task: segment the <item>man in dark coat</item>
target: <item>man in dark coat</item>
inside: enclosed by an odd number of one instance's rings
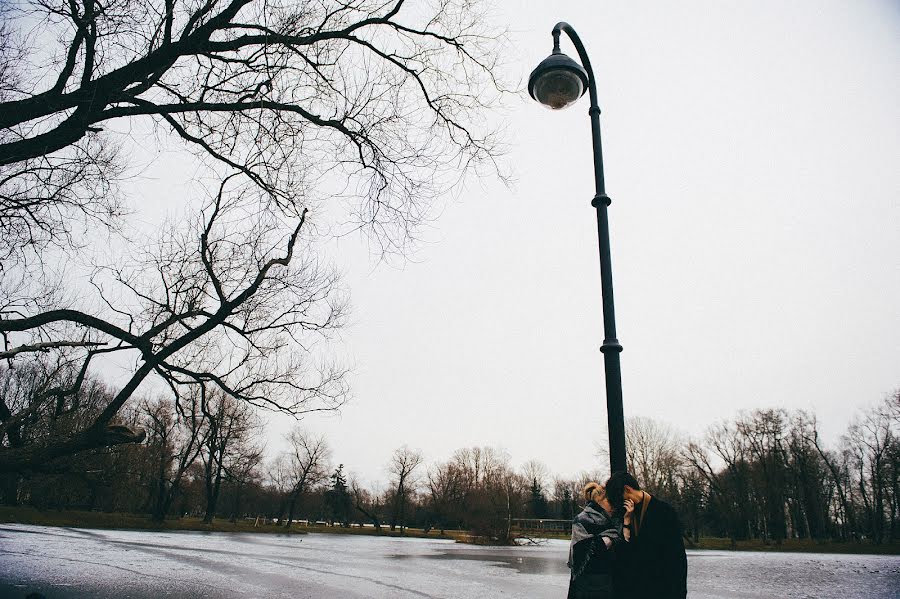
[[[624,520],[628,526],[624,533],[627,542],[622,545],[617,555],[617,566],[614,572],[614,585],[616,595],[633,599],[684,599],[687,595],[686,581],[687,575],[687,563],[682,534],[682,528],[677,514],[672,506],[642,490],[637,480],[629,472],[617,472],[612,475],[605,485],[608,499],[617,510],[628,511]],[[633,511],[626,509],[633,506]]]

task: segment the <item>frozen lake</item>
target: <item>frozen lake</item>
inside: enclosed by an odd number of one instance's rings
[[[496,548],[466,546],[447,541],[316,534],[296,536],[178,532],[102,531],[0,524],[0,597],[21,598],[37,590],[49,599],[83,597],[109,598],[202,597],[306,598],[315,599],[358,598],[396,598],[487,599],[495,597],[558,599],[565,596],[568,573],[565,562],[568,543],[554,540],[538,547]],[[709,599],[780,597],[862,599],[900,598],[900,557],[698,551],[689,553],[689,597]]]

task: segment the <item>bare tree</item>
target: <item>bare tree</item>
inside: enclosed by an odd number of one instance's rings
[[[352,497],[354,508],[366,517],[373,525],[376,531],[381,531],[381,520],[378,514],[382,506],[378,493],[373,493],[363,488],[355,476],[351,476],[350,481],[350,493]]]
[[[846,472],[845,466],[840,459],[840,455],[825,448],[821,442],[816,417],[811,417],[806,426],[800,429],[800,433],[805,436],[806,440],[816,451],[831,475],[831,481],[837,493],[840,509],[839,517],[842,523],[842,536],[846,535],[849,530],[856,530],[855,512],[851,505],[852,497],[852,491]]]
[[[536,518],[546,518],[548,509],[547,492],[548,480],[550,475],[549,470],[546,465],[538,460],[533,459],[524,463],[520,470],[521,475],[523,479],[530,487],[529,511],[531,517]]]
[[[509,468],[509,456],[503,452],[489,446],[481,447],[476,446],[469,448],[463,448],[456,451],[451,458],[469,477],[469,484],[473,487],[477,487],[492,479],[497,478]]]
[[[889,502],[890,534],[889,538],[892,540],[900,537],[900,388],[886,397],[882,405],[882,410],[893,432],[886,451],[886,473],[884,479],[887,497]]]
[[[628,448],[628,468],[649,492],[671,498],[677,491],[677,475],[681,462],[681,443],[676,433],[669,425],[650,418],[642,417],[631,417],[626,420],[626,441]]]
[[[474,536],[502,543],[511,542],[512,518],[524,513],[530,481],[515,473],[510,466],[508,454],[493,447],[472,447],[456,450],[450,460],[456,469],[462,491],[458,496],[461,501],[457,506],[458,513],[463,514],[459,522],[468,528]]]
[[[182,0],[137,0],[115,8],[89,0],[28,0],[0,11],[0,117],[0,353],[17,359],[52,348],[71,347],[76,372],[86,372],[113,352],[134,357],[135,369],[95,420],[82,429],[27,446],[1,448],[0,471],[23,470],[87,449],[141,440],[143,432],[116,425],[113,418],[148,378],[161,378],[176,395],[195,384],[208,384],[241,401],[293,414],[339,407],[347,394],[343,369],[322,353],[319,341],[342,324],[345,306],[335,275],[316,261],[311,243],[338,222],[338,233],[362,227],[383,253],[403,252],[440,196],[472,168],[493,165],[497,145],[481,114],[501,86],[494,78],[495,36],[487,34],[479,6],[467,0],[442,0],[410,10],[403,1],[213,0],[199,4]],[[102,262],[86,257],[91,277],[86,293],[67,293],[69,283],[40,269],[44,249],[52,245],[74,254],[87,242],[75,227],[116,228],[130,207],[118,180],[129,164],[117,147],[131,142],[115,133],[113,123],[149,124],[158,138],[174,137],[198,157],[207,198],[201,211],[164,230],[159,239],[117,239],[126,249]],[[30,63],[50,63],[56,70],[29,70]],[[18,420],[11,410],[0,424]]]
[[[398,524],[402,533],[406,524],[406,513],[409,496],[414,493],[418,484],[417,470],[424,460],[421,451],[411,449],[405,445],[394,451],[387,469],[392,476],[392,504],[390,528],[393,532]]]
[[[254,437],[259,427],[259,423],[250,405],[225,395],[220,389],[214,389],[208,393],[201,385],[201,399],[200,406],[205,433],[203,446],[200,455],[203,466],[203,474],[206,499],[205,523],[211,523],[215,515],[223,478],[228,478],[237,482],[247,475],[257,464],[261,455],[260,449],[256,446]]]
[[[739,435],[734,426],[728,423],[722,423],[710,427],[707,431],[705,438],[702,442],[693,441],[688,443],[683,452],[683,457],[692,468],[703,477],[708,485],[710,502],[715,504],[719,512],[725,520],[727,532],[733,542],[751,535],[750,526],[753,497],[749,468],[746,458],[748,453],[744,439]]]
[[[581,490],[585,486],[572,479],[556,476],[553,478],[552,495],[552,499],[555,505],[554,511],[557,518],[569,520],[573,519],[578,510],[577,500],[581,498]]]
[[[68,348],[53,348],[39,354],[29,354],[27,359],[7,358],[6,364],[0,366],[0,448],[19,449],[74,430],[86,420],[96,414],[108,397],[96,398],[97,393],[109,394],[109,390],[79,366],[77,358],[73,358]],[[114,426],[107,431],[110,435],[116,434],[124,427]],[[84,409],[89,405],[91,410]]]
[[[453,460],[436,464],[428,469],[426,477],[428,490],[428,499],[431,510],[431,519],[443,535],[449,522],[454,521],[459,521],[464,512],[470,489],[467,483],[468,479],[464,470]]]
[[[177,403],[165,398],[154,400],[145,400],[142,404],[142,410],[148,432],[148,443],[155,468],[155,486],[153,490],[151,515],[154,520],[161,521],[166,517],[180,488],[184,475],[195,462],[199,455],[205,440],[204,436],[206,432],[202,419],[199,393],[196,391]]]
[[[293,521],[298,501],[302,495],[327,480],[330,467],[329,461],[331,453],[329,446],[323,437],[316,437],[297,426],[288,436],[290,447],[288,454],[288,468],[287,473],[289,484],[287,507],[287,517],[283,527],[289,528]]]
[[[522,477],[507,467],[496,470],[485,486],[483,496],[487,499],[493,513],[488,530],[493,541],[505,544],[513,544],[512,520],[516,515],[524,513],[524,506],[526,502],[526,492],[529,485]]]
[[[28,360],[10,359],[0,365],[0,450],[21,448],[42,443],[51,438],[68,435],[88,425],[113,397],[114,391],[97,378],[77,369],[65,347],[38,354],[32,354]],[[2,501],[13,504],[17,502],[22,477],[17,473],[0,474],[0,494]],[[92,468],[87,461],[71,461],[66,464],[45,465],[40,469],[46,472],[66,468],[76,474],[81,470],[83,478],[93,485],[97,482],[97,476],[87,477],[83,475],[83,470]],[[117,417],[107,428],[107,435],[130,434],[128,415],[123,414]],[[103,457],[93,460],[93,467],[103,461]]]
[[[550,470],[541,460],[531,459],[526,462],[521,466],[520,471],[525,480],[532,481],[543,491],[547,488],[550,475]]]
[[[779,542],[787,536],[787,524],[785,516],[785,495],[786,491],[785,468],[786,457],[784,442],[786,436],[787,412],[782,409],[766,409],[753,411],[738,418],[735,423],[737,434],[743,438],[747,452],[746,456],[752,464],[751,473],[753,484],[761,511],[758,521],[763,531],[762,535],[765,540],[772,539]]]
[[[283,452],[274,457],[268,464],[266,468],[266,472],[269,487],[273,490],[275,495],[278,499],[278,504],[277,511],[273,515],[278,524],[283,524],[287,508],[288,501],[293,482],[289,453]]]
[[[357,215],[383,235],[380,239],[400,243],[428,210],[423,200],[441,192],[443,172],[490,160],[495,150],[493,137],[483,132],[479,114],[495,88],[493,37],[486,34],[482,12],[473,2],[442,0],[406,10],[404,0],[316,1],[211,0],[200,4],[179,0],[143,0],[113,7],[90,0],[34,0],[6,6],[0,13],[3,36],[0,52],[0,228],[6,252],[62,240],[71,230],[67,222],[73,212],[107,225],[122,213],[115,193],[116,137],[106,130],[114,119],[145,120],[176,136],[211,162],[241,173],[264,192],[275,207],[293,212],[306,201],[304,184],[334,170],[348,175],[348,192],[366,198]],[[35,74],[27,65],[47,60],[54,69]]]
[[[227,198],[226,180],[222,185],[202,222],[199,244],[193,247],[186,236],[172,232],[167,240],[130,267],[112,266],[102,272],[132,296],[133,310],[113,309],[118,321],[71,309],[55,309],[30,316],[0,320],[0,331],[20,331],[37,339],[52,338],[62,329],[75,328],[99,341],[83,355],[79,372],[86,372],[93,358],[118,351],[136,355],[137,365],[130,378],[90,425],[65,437],[48,437],[43,443],[0,450],[0,470],[21,469],[82,450],[140,439],[140,432],[110,436],[109,424],[142,382],[152,374],[165,381],[177,398],[184,390],[202,383],[240,401],[296,415],[313,410],[335,409],[341,405],[347,392],[343,369],[328,363],[315,364],[313,337],[325,338],[342,323],[345,305],[333,273],[321,268],[311,256],[296,258],[294,254],[305,219],[304,212],[286,238],[266,225],[270,219],[263,215],[248,229],[237,231],[227,223],[244,211],[240,198]]]
[[[262,476],[261,467],[264,457],[264,447],[256,442],[258,440],[251,438],[245,438],[233,454],[225,472],[224,485],[230,496],[229,508],[231,522],[235,522],[242,514],[247,492],[259,489]]]
[[[893,449],[898,433],[897,424],[893,417],[893,397],[886,397],[882,403],[872,409],[862,410],[850,425],[845,440],[852,453],[854,460],[857,489],[862,502],[868,529],[874,541],[880,544],[885,540],[886,508],[890,507],[890,494],[892,490],[891,471]]]

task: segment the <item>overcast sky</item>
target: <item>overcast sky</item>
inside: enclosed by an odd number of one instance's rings
[[[510,29],[507,73],[523,87],[532,68],[551,51],[550,28],[561,19],[573,24],[587,46],[598,80],[610,219],[613,270],[626,416],[648,416],[666,422],[686,435],[700,436],[709,425],[756,407],[802,408],[817,413],[825,438],[835,443],[855,411],[900,386],[900,3],[892,0],[715,2],[497,1],[496,22]],[[422,450],[429,461],[444,459],[460,446],[489,445],[507,450],[516,464],[538,458],[559,474],[572,474],[597,466],[596,445],[606,435],[599,274],[587,97],[564,112],[551,112],[523,96],[495,118],[507,131],[512,188],[490,180],[470,185],[448,205],[410,261],[398,267],[378,264],[360,238],[345,238],[330,249],[352,294],[353,320],[341,337],[355,365],[352,401],[338,417],[309,417],[303,425],[329,437],[337,461],[368,481],[385,480],[388,455],[402,443]],[[271,450],[291,423],[275,418],[267,434]],[[562,51],[576,55],[566,39]]]

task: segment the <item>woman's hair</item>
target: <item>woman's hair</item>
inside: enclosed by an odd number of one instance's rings
[[[606,497],[606,491],[604,487],[596,482],[588,482],[581,491],[585,501],[593,501],[594,503],[598,503]]]

